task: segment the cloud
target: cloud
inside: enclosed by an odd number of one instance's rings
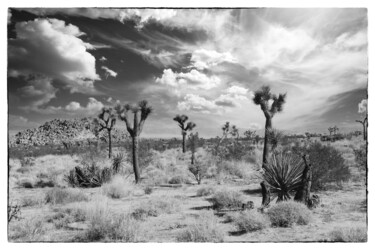
[[[10,24],[11,23],[12,13],[10,8],[8,8],[7,23],[8,24]]]
[[[49,103],[51,99],[55,98],[57,90],[52,84],[52,79],[47,77],[39,76],[35,76],[26,80],[28,84],[18,90],[18,94],[23,100],[25,104],[21,109],[33,111],[37,111],[44,105]]]
[[[246,88],[245,88],[238,86],[234,85],[230,87],[226,90],[227,93],[237,95],[245,95],[250,91]]]
[[[207,90],[217,87],[221,82],[220,78],[216,76],[209,76],[194,69],[188,72],[184,73],[182,72],[178,73],[173,72],[172,69],[165,69],[162,76],[160,78],[156,78],[155,82],[169,87],[173,87],[179,93],[185,89],[198,90],[200,89]]]
[[[107,61],[107,58],[103,56],[98,60],[102,62]]]
[[[177,108],[182,111],[189,111],[187,110],[197,111],[205,113],[209,113],[217,110],[217,107],[213,101],[210,101],[198,95],[192,94],[187,94],[184,98],[184,100],[179,102],[178,103]]]
[[[70,115],[82,114],[89,115],[94,115],[98,113],[104,106],[102,102],[99,101],[92,97],[90,97],[86,107],[80,105],[80,103],[73,101],[69,103],[69,104],[65,106],[65,110],[67,111],[71,111]]]
[[[39,125],[39,123],[34,122],[22,116],[16,115],[9,115],[8,118],[9,126],[9,130],[12,131],[19,131],[24,129],[31,128],[35,127]]]
[[[107,79],[108,77],[109,76],[116,78],[118,73],[112,70],[105,66],[100,67],[105,71],[105,75]]]
[[[234,64],[235,60],[232,55],[228,52],[224,53],[220,53],[216,51],[212,50],[200,49],[199,50],[195,50],[192,54],[191,59],[191,67],[194,67],[200,70],[206,69],[219,64],[223,62],[230,62]]]
[[[367,111],[367,104],[368,106],[367,101],[367,99],[363,99],[358,105],[358,113],[366,113]]]
[[[20,75],[26,75],[40,74],[53,79],[59,79],[65,82],[72,92],[96,93],[93,82],[100,79],[96,73],[95,64],[95,57],[86,51],[92,49],[92,45],[84,42],[79,38],[83,34],[78,27],[71,24],[66,25],[64,21],[53,19],[36,19],[32,21],[17,23],[15,27],[17,38],[9,40],[8,54],[9,62],[9,70],[16,72]]]

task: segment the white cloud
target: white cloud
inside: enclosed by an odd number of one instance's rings
[[[244,95],[248,94],[249,90],[246,88],[245,88],[238,86],[234,85],[232,86],[227,89],[226,90],[227,93],[231,94],[240,95]]]
[[[92,48],[90,44],[83,42],[79,37],[83,35],[79,28],[71,24],[67,24],[63,21],[55,19],[36,19],[32,21],[17,23],[15,27],[17,38],[9,40],[8,59],[9,57],[9,69],[24,75],[41,74],[54,79],[59,79],[67,83],[72,92],[84,92],[95,93],[93,82],[100,79],[96,73],[95,64],[95,57],[86,51]]]
[[[237,62],[229,52],[221,53],[218,52],[213,50],[199,49],[193,52],[190,61],[191,59],[191,66],[196,68],[200,70],[206,69],[219,64],[223,62],[233,62],[231,63]]]
[[[109,76],[116,78],[118,73],[112,70],[105,66],[100,67],[105,71],[105,75],[107,79],[108,77]]]
[[[107,58],[103,56],[98,60],[102,62],[107,61]]]
[[[99,101],[92,97],[90,97],[86,107],[80,105],[80,103],[73,101],[69,103],[69,104],[65,106],[65,110],[67,111],[71,111],[72,112],[71,115],[76,115],[74,114],[80,113],[88,115],[94,115],[98,113],[104,106],[102,102]]]
[[[367,99],[363,99],[358,105],[358,113],[365,113],[367,112],[367,108],[368,102],[367,104]]]
[[[205,113],[209,113],[213,111],[216,111],[217,107],[213,101],[210,101],[198,95],[192,94],[187,94],[184,98],[184,100],[179,102],[177,106],[179,110],[184,111],[192,110],[193,111],[197,111]]]
[[[10,8],[8,8],[8,14],[7,19],[7,23],[10,24],[11,22],[12,13]]]
[[[186,73],[180,72],[182,73],[176,73],[169,69],[165,69],[162,76],[160,78],[156,78],[155,82],[165,86],[174,87],[178,92],[182,92],[186,89],[197,90],[201,89],[206,90],[212,89],[218,86],[221,82],[220,78],[216,76],[209,76],[194,69]]]

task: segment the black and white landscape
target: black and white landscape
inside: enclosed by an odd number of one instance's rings
[[[286,242],[367,242],[367,139],[368,25],[366,8],[296,9],[276,8],[221,9],[41,8],[8,8],[8,15],[8,210],[8,242]]]

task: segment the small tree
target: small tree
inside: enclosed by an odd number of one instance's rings
[[[139,163],[138,153],[139,149],[139,137],[142,131],[145,121],[152,111],[152,107],[149,106],[147,101],[144,100],[133,106],[128,104],[122,106],[117,104],[116,109],[119,118],[126,123],[127,130],[132,138],[132,150],[133,168],[135,176],[135,181],[137,184],[140,180]],[[133,121],[133,125],[131,124],[129,114],[129,110],[134,114]]]
[[[188,122],[185,127],[185,123],[188,119],[188,116],[184,115],[177,115],[172,119],[175,121],[176,121],[181,129],[182,137],[182,149],[184,154],[186,151],[186,137],[187,131],[192,131],[195,126],[196,128],[196,124],[192,122]]]
[[[261,109],[264,114],[266,119],[265,130],[264,144],[263,155],[263,169],[266,163],[267,165],[268,157],[268,147],[269,137],[268,132],[272,127],[272,119],[275,114],[282,111],[284,104],[285,104],[286,94],[279,94],[278,96],[271,94],[269,86],[263,86],[262,88],[254,93],[253,101],[256,105],[260,105]],[[269,102],[272,101],[272,104]]]
[[[112,156],[112,138],[111,133],[114,126],[116,122],[116,113],[114,109],[112,108],[103,107],[100,114],[99,113],[98,118],[94,118],[94,129],[93,131],[95,135],[99,137],[99,133],[103,130],[107,130],[108,136],[109,156],[110,159]]]
[[[254,139],[256,131],[254,130],[246,130],[244,133],[244,135],[246,139],[251,141],[252,142],[253,142],[255,138]]]

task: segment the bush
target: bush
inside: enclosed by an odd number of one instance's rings
[[[88,200],[88,197],[80,190],[71,189],[65,188],[54,188],[52,189],[47,191],[45,198],[46,203],[59,204],[64,204],[73,202],[86,201]]]
[[[248,232],[250,232],[264,229],[270,225],[270,221],[268,217],[265,215],[252,210],[246,210],[248,211],[241,212],[238,214],[234,215],[232,219],[239,231]]]
[[[113,172],[112,172],[111,168],[107,167],[100,168],[96,162],[86,163],[88,162],[82,162],[83,167],[76,166],[74,169],[70,170],[69,174],[64,176],[64,180],[68,183],[69,186],[74,187],[82,187],[86,188],[95,187],[99,187],[105,183],[110,181],[112,177]]]
[[[185,177],[181,175],[176,175],[178,176],[174,176],[169,179],[168,183],[171,184],[180,184],[187,183],[188,181]]]
[[[104,194],[110,197],[110,198],[117,199],[123,198],[129,196],[134,188],[135,187],[131,184],[125,181],[122,177],[118,176],[116,176],[116,177],[112,179],[110,183],[107,183],[102,186],[102,190]]]
[[[107,200],[99,197],[93,201],[87,204],[85,211],[85,216],[88,222],[89,227],[84,236],[85,236],[84,240],[89,241],[111,241],[130,242],[134,242],[138,241],[140,234],[140,227],[139,223],[128,214],[116,215],[111,212],[108,207]]]
[[[242,194],[240,192],[231,190],[220,190],[222,191],[215,192],[213,196],[209,201],[213,204],[214,209],[224,209],[222,208],[235,209],[242,208],[242,204],[244,203],[244,198]]]
[[[366,170],[367,166],[367,150],[366,145],[361,145],[359,149],[353,149],[355,157],[355,161],[358,168],[362,170]]]
[[[22,220],[15,224],[10,227],[10,234],[9,239],[12,240],[24,242],[27,241],[41,241],[46,231],[46,227],[44,223],[44,219],[39,217],[33,217],[33,218]]]
[[[338,228],[330,232],[330,240],[332,241],[345,242],[367,242],[367,231],[366,227],[350,227],[348,228]]]
[[[218,222],[216,218],[212,212],[202,212],[199,216],[193,223],[183,230],[177,235],[177,241],[180,242],[224,242],[224,233],[218,226]]]
[[[299,154],[308,154],[312,165],[312,180],[311,191],[316,191],[321,190],[326,188],[327,184],[332,183],[339,183],[343,181],[347,181],[350,177],[350,173],[349,166],[346,165],[344,159],[338,150],[333,147],[328,145],[324,145],[319,142],[314,142],[310,144],[305,146],[297,145],[291,149]]]
[[[156,198],[143,202],[142,202],[137,206],[136,206],[131,214],[133,218],[137,219],[138,220],[143,220],[148,217],[156,217],[162,214],[169,214],[180,211],[181,208],[177,199],[164,197],[158,197],[160,198]]]
[[[26,188],[30,189],[28,188],[33,188],[33,184],[31,183],[32,182],[26,179],[24,179],[20,181],[19,180],[18,185],[21,187]]]
[[[280,227],[290,227],[295,224],[302,225],[307,225],[311,221],[312,217],[311,211],[303,204],[298,202],[290,201],[284,201],[277,204],[271,207],[267,213],[271,222],[273,226]]]
[[[51,180],[43,180],[42,179],[38,180],[35,184],[34,187],[42,188],[47,187],[54,187],[55,185],[55,183]]]
[[[153,188],[149,186],[146,186],[144,189],[145,194],[148,195],[152,193],[153,192]]]
[[[208,196],[214,193],[214,189],[213,187],[205,186],[207,187],[202,187],[197,190],[197,196],[201,197],[202,196]]]
[[[199,186],[201,183],[202,179],[206,177],[207,175],[208,169],[208,165],[206,161],[201,158],[203,157],[199,156],[195,159],[195,160],[194,164],[191,164],[188,169],[194,176]]]

